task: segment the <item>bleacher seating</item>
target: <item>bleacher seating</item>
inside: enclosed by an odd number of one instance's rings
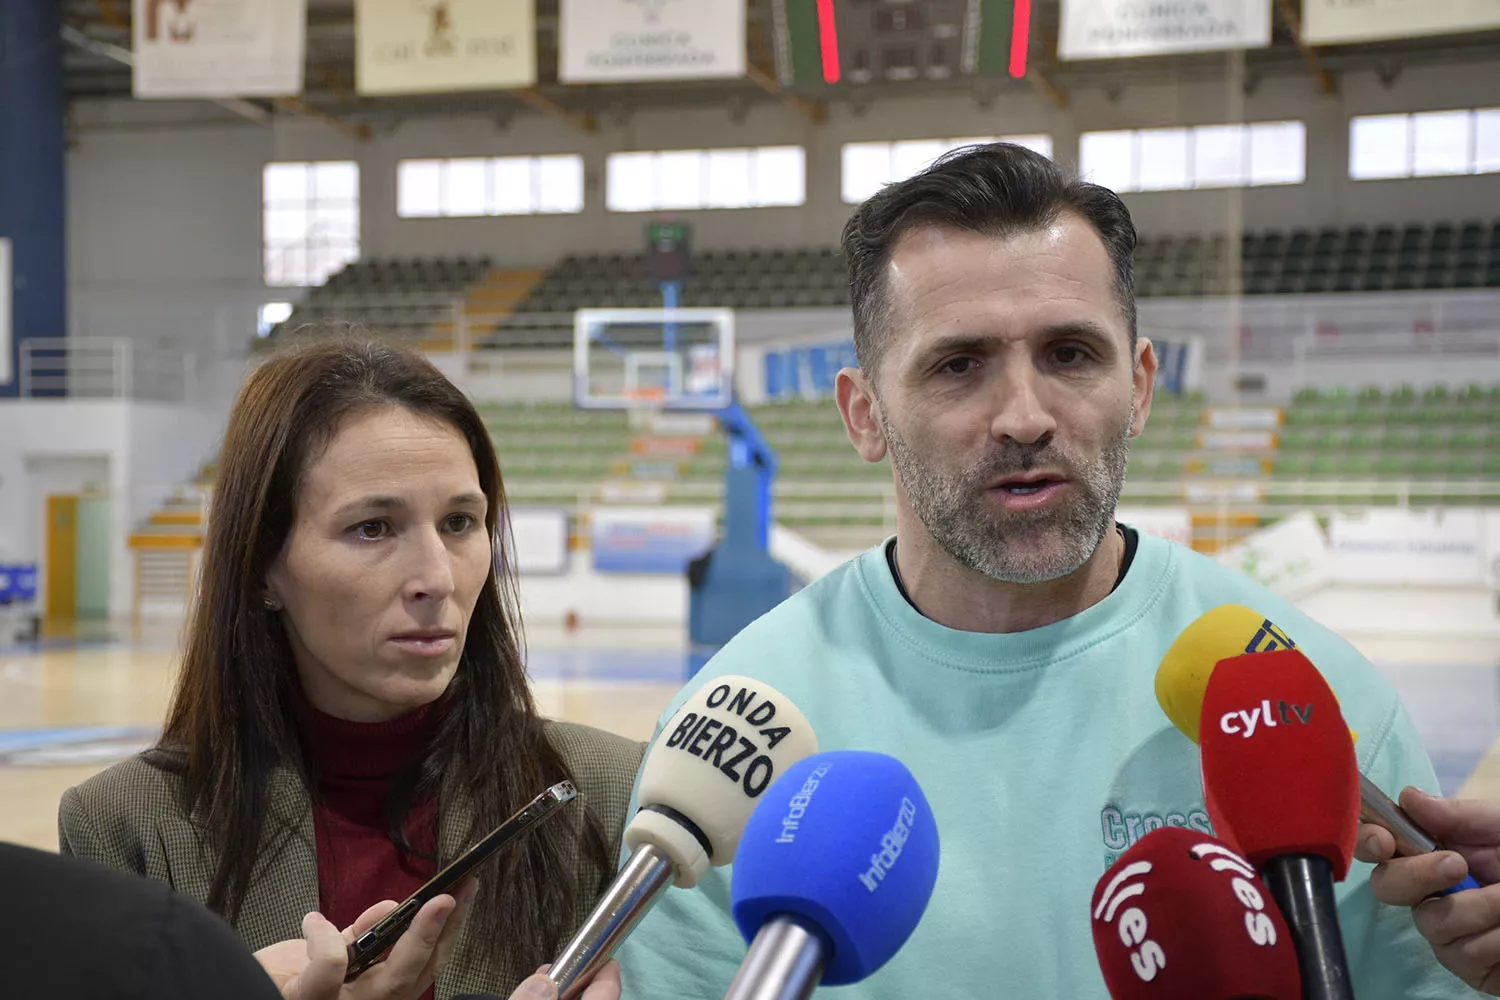
[[[484,278],[493,264],[489,257],[461,258],[370,259],[353,262],[335,274],[324,285],[310,289],[305,299],[295,307],[290,317],[272,331],[273,335],[309,323],[344,322],[362,325],[392,336],[419,338],[440,323],[451,321],[455,304],[461,300],[464,291]]]
[[[1247,295],[1461,289],[1500,286],[1500,221],[1489,221],[1252,231],[1239,236],[1240,288]],[[324,320],[357,322],[396,335],[420,336],[452,320],[454,305],[490,272],[489,258],[359,260],[310,293],[280,329]],[[470,329],[472,343],[490,347],[570,347],[574,310],[588,307],[656,307],[662,302],[660,286],[649,274],[644,253],[569,255],[543,273],[503,316],[486,316]],[[724,306],[738,309],[845,307],[849,301],[845,264],[836,248],[772,249],[712,250],[696,254],[678,302],[683,307]],[[1229,236],[1192,234],[1141,237],[1136,256],[1136,291],[1141,298],[1219,295],[1230,292]]]
[[[1500,386],[1460,388],[1302,391],[1288,407],[1278,449],[1236,458],[1203,449],[1205,400],[1199,394],[1157,395],[1145,433],[1133,444],[1122,503],[1134,506],[1158,504],[1193,507],[1188,484],[1237,479],[1259,491],[1263,500],[1233,502],[1234,536],[1277,519],[1279,510],[1397,504],[1500,505]],[[715,506],[721,501],[726,446],[716,430],[707,436],[696,454],[657,477],[642,476],[630,443],[638,433],[624,411],[578,411],[564,403],[484,407],[485,419],[496,441],[511,498],[516,503],[572,507],[599,499],[605,482],[658,480],[661,503]],[[826,400],[801,400],[755,407],[750,412],[778,457],[781,469],[775,486],[775,519],[830,548],[861,547],[894,527],[889,465],[864,463],[851,447],[835,405]],[[1215,459],[1227,459],[1245,466],[1238,476],[1215,471]],[[1211,533],[1214,503],[1209,502],[1194,526]]]
[[[1340,495],[1343,503],[1396,504],[1407,489],[1411,504],[1500,504],[1500,386],[1469,385],[1455,390],[1439,384],[1419,392],[1408,386],[1387,393],[1373,386],[1358,391],[1303,389],[1289,405],[1273,476],[1291,485],[1278,496],[1279,503],[1297,504],[1307,500],[1295,491],[1296,482],[1306,480],[1341,480],[1365,484],[1365,490]]]

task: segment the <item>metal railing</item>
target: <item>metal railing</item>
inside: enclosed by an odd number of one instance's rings
[[[19,388],[22,398],[65,397],[76,399],[135,399],[175,402],[192,398],[197,363],[194,354],[144,346],[128,338],[85,337],[29,338],[19,342]]]
[[[1425,506],[1469,507],[1500,504],[1500,479],[1371,481],[1367,480],[1234,480],[1184,479],[1130,481],[1121,496],[1122,507],[1167,507],[1184,511],[1192,523],[1194,544],[1210,550],[1223,549],[1260,529],[1263,521],[1278,520],[1304,509],[1321,516],[1355,508]],[[896,500],[891,482],[821,480],[780,478],[773,487],[773,519],[833,547],[862,548],[896,531]],[[592,510],[617,504],[721,506],[724,486],[716,481],[626,482],[514,477],[507,480],[507,499],[516,504],[568,508],[577,532],[585,530]]]

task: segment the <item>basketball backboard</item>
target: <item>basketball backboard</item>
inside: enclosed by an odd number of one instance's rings
[[[579,407],[593,409],[655,408],[670,410],[717,411],[733,403],[734,323],[732,310],[716,308],[656,309],[585,309],[575,312],[574,372],[575,402]]]

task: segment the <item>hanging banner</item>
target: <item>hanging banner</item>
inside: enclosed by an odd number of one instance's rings
[[[133,0],[133,93],[136,98],[222,98],[296,95],[303,89],[306,13],[305,0]]]
[[[12,244],[9,238],[0,237],[0,383],[9,383],[12,378],[10,369],[12,353]]]
[[[536,81],[535,0],[356,0],[356,90],[364,96],[532,87]]]
[[[1495,29],[1500,28],[1500,4],[1493,0],[1305,0],[1302,36],[1304,43],[1319,45],[1349,43]]]
[[[1060,59],[1094,59],[1268,47],[1271,37],[1271,0],[1063,0],[1058,49]]]
[[[739,77],[745,74],[746,28],[746,0],[560,0],[559,79],[565,83],[583,83],[727,77]]]

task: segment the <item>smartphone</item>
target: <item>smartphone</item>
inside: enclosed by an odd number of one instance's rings
[[[379,960],[404,932],[424,904],[439,895],[456,891],[460,883],[478,866],[502,849],[516,841],[577,796],[577,790],[571,782],[564,781],[553,785],[446,866],[381,921],[354,941],[348,948],[348,963],[345,982],[351,981]]]

